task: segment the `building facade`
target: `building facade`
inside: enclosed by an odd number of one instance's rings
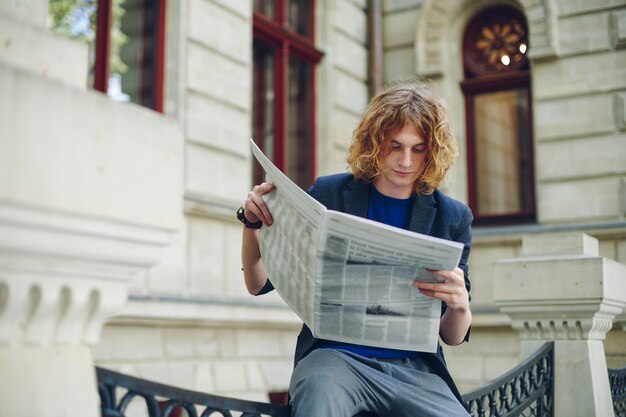
[[[7,127],[0,142],[0,202],[9,222],[16,222],[15,206],[34,213],[43,222],[54,216],[63,233],[79,228],[75,215],[94,223],[79,232],[84,237],[93,231],[112,240],[95,253],[68,245],[67,253],[45,248],[51,243],[35,237],[40,249],[22,249],[33,256],[72,257],[99,265],[115,264],[117,280],[127,286],[128,302],[119,301],[103,314],[108,320],[89,351],[97,365],[184,388],[261,401],[287,390],[300,321],[275,293],[255,298],[246,293],[240,263],[241,225],[233,215],[258,177],[252,162],[248,141],[251,136],[303,188],[317,176],[346,170],[345,155],[351,134],[371,95],[388,82],[417,76],[426,78],[447,103],[461,155],[447,178],[443,191],[472,206],[476,219],[470,265],[474,320],[470,344],[445,348],[449,366],[462,392],[483,384],[519,363],[520,341],[507,316],[500,313],[494,299],[494,261],[520,256],[524,234],[582,231],[599,239],[601,255],[626,264],[626,1],[525,0],[521,1],[409,0],[318,0],[312,1],[192,0],[161,0],[151,13],[140,8],[144,31],[134,31],[132,2],[99,1],[98,18],[92,18],[92,46],[54,34],[54,1],[2,1],[0,30],[3,97],[20,97],[17,111],[7,98],[1,102]],[[626,362],[626,316],[620,316],[606,337],[605,350],[609,367],[622,367]],[[129,38],[116,53],[116,29]],[[154,60],[128,58],[150,50]],[[146,19],[152,18],[154,34],[147,36]],[[47,276],[54,269],[43,262],[40,273]],[[110,10],[113,22],[99,21]],[[108,35],[110,45],[101,52]]]

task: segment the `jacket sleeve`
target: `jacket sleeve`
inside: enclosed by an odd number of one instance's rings
[[[459,268],[463,270],[465,279],[465,283],[468,293],[470,293],[471,285],[469,278],[469,267],[468,262],[471,245],[472,236],[471,235],[471,226],[473,218],[470,208],[465,207],[464,214],[457,229],[456,235],[453,236],[453,240],[463,244],[464,246],[459,264]]]
[[[268,278],[265,284],[261,290],[256,294],[254,295],[256,296],[265,294],[273,290],[274,290],[273,284],[271,282]]]
[[[459,216],[460,220],[451,235],[452,240],[463,244],[464,246],[458,266],[463,271],[465,283],[469,298],[471,301],[471,285],[469,277],[469,267],[468,262],[471,245],[471,225],[473,220],[473,216],[470,209],[466,206],[463,205],[462,213]],[[471,325],[464,338],[464,341],[469,341],[471,330]],[[445,313],[447,307],[445,303],[442,303],[441,316]]]
[[[469,277],[469,269],[468,260],[471,247],[471,225],[473,220],[473,216],[469,208],[465,207],[465,212],[457,230],[457,234],[454,238],[455,241],[465,244],[464,246],[459,264],[459,268],[464,272],[465,284],[468,294],[470,302],[471,300],[471,285]],[[469,341],[471,330],[471,324],[464,338],[465,343]]]

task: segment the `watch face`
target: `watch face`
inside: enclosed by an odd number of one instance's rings
[[[244,209],[242,205],[237,211],[237,219],[245,225],[246,227],[255,229],[259,229],[262,227],[262,223],[260,220],[256,222],[251,222],[246,218],[244,214]]]
[[[237,211],[237,219],[241,221],[242,223],[246,224],[247,222],[247,220],[244,215],[244,209],[242,205]]]

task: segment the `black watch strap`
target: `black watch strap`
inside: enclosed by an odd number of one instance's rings
[[[261,228],[263,224],[260,220],[256,222],[251,222],[246,218],[244,214],[244,209],[242,205],[237,211],[236,216],[237,214],[237,219],[242,223],[243,223],[246,228],[255,229],[259,229]]]

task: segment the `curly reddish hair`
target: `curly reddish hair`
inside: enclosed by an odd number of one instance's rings
[[[391,151],[390,143],[395,134],[407,125],[412,125],[427,143],[426,159],[415,185],[416,194],[429,195],[443,182],[445,175],[458,156],[458,150],[456,140],[451,132],[447,116],[447,112],[440,98],[433,93],[424,83],[412,81],[393,85],[374,97],[365,110],[359,123],[352,136],[347,161],[355,177],[369,183],[382,172],[381,162]]]

